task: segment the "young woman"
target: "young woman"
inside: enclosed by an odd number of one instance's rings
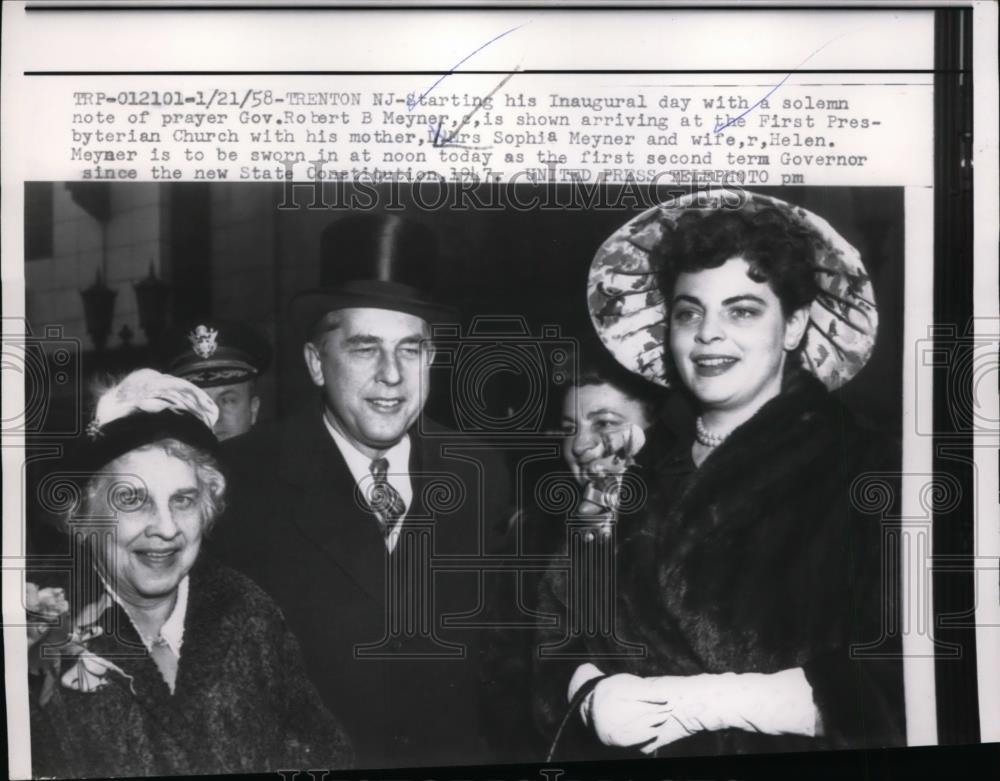
[[[855,495],[859,476],[892,468],[899,456],[892,443],[861,426],[829,392],[857,373],[871,353],[877,319],[870,285],[855,251],[816,216],[763,195],[712,193],[654,209],[621,229],[599,252],[592,269],[590,305],[599,334],[616,357],[635,372],[687,394],[697,413],[694,423],[648,470],[649,499],[635,517],[620,520],[618,612],[622,638],[646,647],[645,657],[609,659],[600,636],[585,640],[574,658],[539,666],[547,692],[540,702],[542,719],[558,737],[556,756],[732,753],[891,745],[903,742],[902,676],[897,647],[882,629],[895,601],[878,515],[869,513]],[[567,610],[555,578],[542,588],[542,609]]]

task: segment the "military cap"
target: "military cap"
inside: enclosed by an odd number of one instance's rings
[[[164,351],[164,366],[168,373],[186,379],[201,388],[235,384],[251,380],[265,371],[271,360],[271,349],[267,340],[253,327],[242,323],[213,320],[201,320],[173,331],[166,339]]]

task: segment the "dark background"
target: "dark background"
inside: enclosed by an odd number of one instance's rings
[[[428,412],[439,421],[487,436],[498,435],[508,447],[513,433],[526,448],[536,446],[541,432],[556,426],[563,388],[579,365],[578,349],[601,356],[585,304],[588,269],[597,247],[615,230],[656,200],[649,192],[639,204],[634,193],[606,190],[591,209],[566,207],[575,200],[567,185],[556,190],[518,186],[517,201],[554,205],[550,208],[518,209],[510,194],[497,188],[440,199],[436,187],[416,197],[425,204],[447,201],[436,209],[416,208],[412,190],[380,188],[378,209],[389,209],[427,223],[438,235],[440,250],[436,296],[460,309],[462,322],[456,338],[447,340],[456,359],[433,370]],[[118,290],[118,306],[127,307],[133,281],[147,276],[151,241],[159,255],[157,273],[170,288],[160,330],[193,318],[213,316],[254,323],[273,342],[276,357],[259,384],[263,401],[261,419],[280,418],[318,395],[304,368],[301,343],[286,321],[287,306],[294,293],[319,283],[319,233],[346,212],[343,208],[308,208],[314,192],[298,186],[291,194],[279,184],[149,184],[142,199],[127,184],[103,184],[73,191],[73,200],[120,233],[140,233],[139,219],[154,219],[151,237],[114,249],[108,285]],[[806,208],[824,218],[859,250],[873,281],[881,322],[872,361],[839,394],[861,417],[899,437],[902,423],[903,304],[903,191],[899,188],[796,188],[754,188]],[[63,324],[80,345],[69,366],[56,365],[52,344],[45,344],[38,371],[25,373],[30,398],[37,397],[37,411],[29,428],[29,487],[59,464],[57,454],[90,419],[88,387],[93,376],[161,363],[155,332],[144,337],[137,315],[115,315],[132,323],[137,338],[125,343],[113,333],[104,350],[96,350],[80,319],[79,286],[56,292],[35,289],[29,272],[27,316],[32,334],[44,334],[46,326]],[[35,246],[54,254],[50,264],[82,264],[71,242],[58,233],[91,218],[77,215],[76,223],[59,220],[60,183],[29,184],[25,230]],[[78,320],[74,335],[69,309],[75,305]],[[135,207],[137,200],[152,200],[155,206]],[[45,193],[55,194],[55,215]],[[332,191],[324,196],[328,204],[337,201]]]

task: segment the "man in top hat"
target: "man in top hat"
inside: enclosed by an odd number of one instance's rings
[[[481,575],[472,568],[442,567],[460,557],[476,557],[489,546],[488,530],[509,513],[506,472],[494,453],[434,424],[422,414],[429,390],[432,324],[455,320],[455,314],[430,298],[436,246],[428,228],[396,216],[349,215],[327,227],[321,238],[321,287],[298,294],[292,301],[291,319],[303,342],[305,366],[321,397],[278,425],[256,429],[229,452],[230,508],[216,530],[216,553],[254,578],[277,599],[302,646],[308,672],[327,703],[341,714],[361,767],[399,767],[488,762],[480,732],[479,629],[485,609]]]
[[[270,362],[271,350],[267,340],[254,328],[246,324],[213,320],[203,320],[183,328],[177,329],[167,337],[165,348],[165,372],[187,380],[204,389],[218,406],[220,414],[213,430],[219,440],[225,440],[247,432],[255,425],[260,407],[260,398],[257,392],[256,380],[266,369]]]

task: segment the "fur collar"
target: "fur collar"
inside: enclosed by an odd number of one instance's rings
[[[860,526],[849,496],[853,479],[885,454],[883,446],[859,428],[850,414],[813,376],[803,373],[788,382],[785,390],[740,427],[695,470],[690,461],[691,439],[684,440],[647,473],[656,476],[641,518],[624,521],[633,530],[622,543],[622,558],[638,564],[628,570],[623,590],[629,622],[653,631],[646,646],[689,661],[689,673],[701,669],[775,669],[795,665],[818,649],[838,644],[852,604],[848,591],[857,568],[864,564],[851,554],[861,534],[878,553],[878,523]],[[652,582],[659,586],[652,600]]]

